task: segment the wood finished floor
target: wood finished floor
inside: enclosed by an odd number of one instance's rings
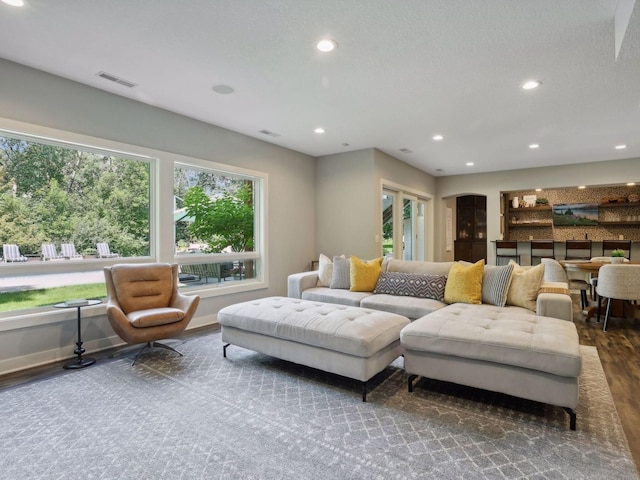
[[[600,357],[607,380],[637,468],[640,472],[640,400],[640,319],[610,319],[607,332],[602,332],[602,323],[597,323],[595,319],[586,322],[578,306],[578,296],[574,300],[574,319],[580,338],[580,343],[584,345],[596,346]],[[0,389],[30,381],[35,379],[54,376],[66,372],[61,368],[65,362],[58,363],[6,375],[0,377]],[[218,330],[218,326],[204,327],[185,333],[184,336],[197,335],[205,331]],[[102,352],[91,356],[98,360],[119,354],[119,350]],[[129,349],[139,347],[123,347]],[[580,420],[578,417],[578,429]]]

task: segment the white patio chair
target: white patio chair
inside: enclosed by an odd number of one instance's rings
[[[14,244],[3,244],[3,258],[4,262],[27,262],[28,258],[20,254],[19,247]]]
[[[613,299],[626,300],[634,303],[640,300],[640,265],[605,265],[601,267],[598,274],[596,290],[598,297],[598,321],[599,321],[603,298],[607,298],[608,300],[603,328],[603,331],[606,331]]]
[[[96,244],[97,248],[97,258],[114,258],[119,256],[119,254],[111,252],[108,243],[104,242],[101,242]]]
[[[55,246],[53,243],[47,243],[41,245],[41,256],[43,261],[46,261],[62,259],[65,258],[61,255],[59,255]]]
[[[61,252],[63,257],[69,259],[69,260],[76,259],[83,259],[82,255],[78,254],[73,243],[63,243],[65,244],[61,244]]]

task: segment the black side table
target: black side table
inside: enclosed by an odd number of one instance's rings
[[[81,308],[101,304],[103,300],[87,300],[86,303],[77,304],[64,302],[53,305],[56,308],[77,308],[77,343],[76,341],[77,348],[73,351],[77,355],[77,359],[71,361],[64,365],[63,368],[68,369],[77,369],[89,366],[95,363],[97,361],[92,358],[83,358],[82,355],[86,350],[82,348],[81,329]]]

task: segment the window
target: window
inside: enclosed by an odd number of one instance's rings
[[[259,225],[262,184],[262,177],[221,171],[190,165],[176,164],[174,179],[174,212],[176,260],[181,264],[181,281],[187,285],[227,286],[234,282],[256,279],[260,276],[261,254],[259,246],[261,238]]]
[[[63,298],[48,295],[52,289],[79,283],[84,285],[82,291],[75,287],[73,298],[81,294],[89,297],[104,296],[103,264],[121,257],[147,257],[151,255],[150,222],[152,161],[124,154],[0,131],[0,242],[3,246],[0,270],[0,311],[40,306],[39,301],[32,302],[14,301],[21,291],[31,291],[23,298],[38,297],[37,291],[43,291],[42,306],[69,298],[70,291],[62,291]],[[99,244],[107,247],[107,251],[100,249]]]

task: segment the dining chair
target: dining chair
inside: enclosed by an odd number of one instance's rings
[[[592,257],[592,241],[587,239],[585,240],[566,240],[565,245],[565,260],[590,260]],[[591,282],[591,274],[585,273],[578,278],[570,275],[569,279],[573,289],[580,289],[582,306],[585,309],[587,301],[587,290],[592,299],[593,297],[593,292]]]
[[[553,240],[530,240],[531,256],[531,265],[535,265],[534,258],[541,260],[543,258],[555,258],[555,249]],[[536,262],[540,264],[540,261]]]
[[[623,250],[625,254],[625,258],[630,260],[631,246],[632,243],[631,240],[604,240],[602,244],[603,248],[602,256],[609,257],[611,254],[612,250],[619,249]]]
[[[600,317],[603,297],[608,299],[603,327],[603,331],[606,331],[612,303],[614,299],[636,302],[640,300],[640,265],[619,264],[621,265],[605,265],[601,267],[598,274],[596,290],[598,297],[598,322]]]
[[[501,265],[500,260],[502,259],[506,259],[505,265],[510,259],[514,259],[520,265],[520,256],[517,251],[517,241],[507,240],[496,240],[495,244],[496,252],[496,265]]]

